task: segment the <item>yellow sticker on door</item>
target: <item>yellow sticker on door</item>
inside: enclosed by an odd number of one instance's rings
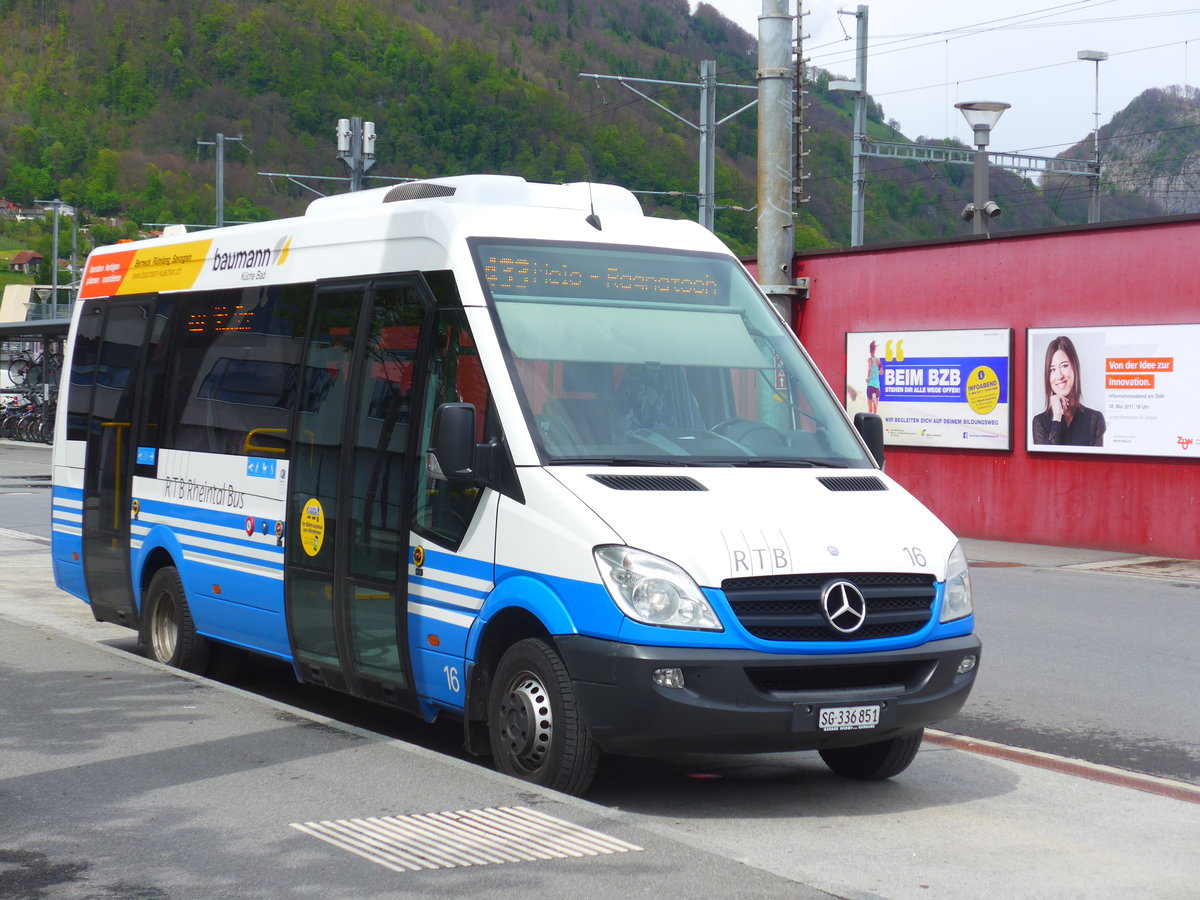
[[[306,501],[303,505],[300,524],[300,534],[302,547],[307,555],[311,557],[317,556],[321,549],[325,535],[325,519],[323,509],[319,500],[313,498]]]

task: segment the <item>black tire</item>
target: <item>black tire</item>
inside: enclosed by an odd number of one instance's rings
[[[28,360],[22,357],[18,357],[10,360],[8,371],[10,379],[13,385],[20,385],[24,383],[27,367],[29,365]]]
[[[496,670],[488,701],[489,736],[496,767],[499,771],[525,781],[579,796],[591,785],[601,753],[588,731],[565,666],[555,650],[544,641],[532,638],[519,641],[506,651]]]
[[[148,586],[144,600],[144,633],[148,654],[152,659],[170,666],[198,674],[204,674],[208,667],[210,656],[210,643],[197,633],[190,613],[181,579],[176,567],[164,567],[156,572]]]
[[[828,749],[819,751],[821,758],[831,770],[840,776],[857,780],[871,781],[888,779],[904,771],[914,759],[922,743],[924,730],[920,729],[915,732],[887,740],[855,747]]]

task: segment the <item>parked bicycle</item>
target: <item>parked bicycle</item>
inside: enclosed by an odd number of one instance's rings
[[[10,360],[8,371],[10,380],[14,386],[38,387],[46,380],[56,384],[61,371],[62,359],[61,354],[54,352],[48,353],[44,350],[35,357],[29,349],[24,349]]]
[[[0,438],[48,443],[52,442],[55,411],[54,404],[43,404],[28,397],[14,397],[4,404],[0,416]]]

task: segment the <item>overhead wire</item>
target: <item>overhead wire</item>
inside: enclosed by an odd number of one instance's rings
[[[1019,24],[1031,27],[1029,23],[1063,13],[1090,4],[1094,6],[1109,4],[1117,0],[1075,0],[1073,2],[998,18],[955,29],[948,29],[898,37],[890,41],[885,40],[880,46],[885,48],[895,44],[902,44],[915,40],[920,40],[925,42],[894,48],[890,50],[872,51],[872,57],[911,50],[960,38],[1014,27],[1013,19],[1020,19],[1030,16],[1038,17]],[[834,60],[835,64],[852,60],[854,56],[849,56],[842,60]],[[809,48],[816,50],[821,48]]]

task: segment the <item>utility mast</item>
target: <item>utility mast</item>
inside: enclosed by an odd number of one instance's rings
[[[834,81],[829,82],[829,90],[847,93],[854,98],[854,111],[852,141],[851,245],[857,247],[863,244],[866,175],[864,165],[864,144],[866,140],[867,64],[868,10],[867,5],[859,5],[856,12],[839,11],[839,15],[854,15],[857,20],[856,76],[854,82]]]
[[[217,133],[215,141],[195,141],[200,146],[216,146],[216,180],[215,184],[216,202],[216,209],[215,213],[216,227],[224,227],[224,173],[225,143],[242,141],[243,137],[229,137],[221,133]]]
[[[337,158],[341,159],[350,169],[350,191],[360,191],[363,187],[363,176],[375,163],[375,143],[376,139],[374,122],[365,122],[359,117],[348,118],[339,119],[337,129]]]
[[[755,105],[760,100],[754,100],[721,119],[716,119],[716,89],[720,87],[754,91],[752,86],[717,82],[715,60],[702,60],[701,65],[701,79],[699,83],[691,83],[580,72],[580,77],[594,79],[598,85],[601,80],[615,80],[635,94],[653,104],[684,124],[700,133],[699,168],[699,223],[712,232],[714,226],[715,201],[716,131],[717,127]],[[695,87],[700,88],[700,109],[699,124],[690,121],[635,87],[634,83],[650,84],[662,86]]]
[[[794,90],[796,77],[792,57],[792,17],[788,11],[790,0],[763,0],[759,21],[758,108],[758,277],[761,287],[787,321],[791,323],[791,303],[795,290],[792,272],[794,249],[793,188],[796,147]]]
[[[809,201],[804,185],[810,174],[804,170],[804,159],[809,153],[804,147],[804,135],[810,130],[804,124],[804,113],[810,106],[805,100],[808,91],[804,88],[808,84],[806,67],[808,62],[803,53],[803,20],[807,13],[803,11],[803,0],[797,0],[797,7],[795,39],[794,140],[793,191],[795,201],[793,210]]]

